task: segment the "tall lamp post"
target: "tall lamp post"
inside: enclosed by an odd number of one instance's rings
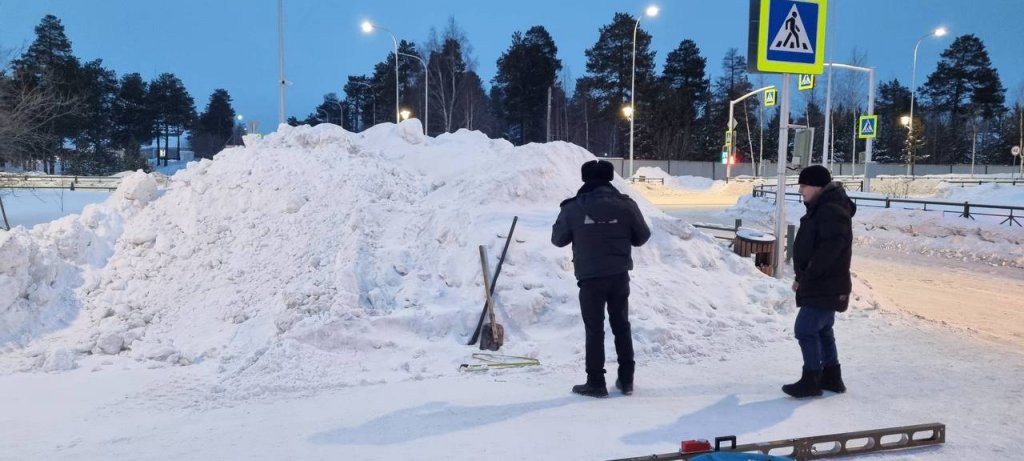
[[[630,144],[629,153],[630,157],[629,166],[629,177],[632,177],[634,172],[634,151],[635,99],[635,79],[636,57],[636,37],[641,17],[638,17],[635,24],[633,35],[632,72],[629,112],[627,116],[630,121]],[[652,5],[645,10],[645,14],[650,17],[655,17],[658,13],[660,9],[656,6]]]
[[[389,30],[373,23],[369,21],[364,21],[361,26],[364,33],[369,33],[375,30],[380,30],[389,34],[393,40],[395,57],[395,108],[396,124],[400,122],[399,91],[399,61],[398,40],[394,34]]]
[[[916,43],[914,48],[912,70],[911,94],[910,119],[908,125],[908,136],[911,140],[911,145],[908,151],[909,157],[907,164],[907,176],[913,173],[912,167],[915,162],[915,157],[913,137],[913,125],[914,103],[916,91],[916,64],[919,46],[925,38],[932,37],[941,37],[947,34],[947,30],[943,27],[939,27],[933,31],[921,37]]]
[[[285,112],[285,89],[287,82],[285,78],[284,61],[284,35],[283,12],[283,0],[278,0],[277,5],[278,52],[279,90],[279,125],[286,123]]]
[[[425,94],[424,121],[424,133],[426,136],[429,123],[429,71],[427,63],[420,57],[416,55],[404,53],[400,53],[401,55],[419,60],[423,66],[424,70],[424,90]]]

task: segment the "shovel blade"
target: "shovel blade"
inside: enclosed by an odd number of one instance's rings
[[[495,323],[496,324],[485,323],[481,332],[480,339],[480,349],[485,350],[498,351],[503,344],[504,338],[504,330],[502,325]]]

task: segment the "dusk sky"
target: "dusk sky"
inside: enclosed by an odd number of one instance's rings
[[[75,55],[86,61],[98,58],[119,75],[138,71],[148,80],[165,71],[181,77],[202,112],[214,88],[225,88],[231,94],[236,111],[260,123],[260,132],[272,130],[277,119],[277,41],[275,0],[222,1],[198,0],[0,0],[0,49],[16,55],[32,42],[36,25],[45,14],[55,14],[64,25]],[[638,16],[649,3],[629,0],[560,1],[337,1],[285,0],[286,78],[294,83],[287,91],[287,114],[303,119],[327,92],[340,92],[347,75],[370,74],[375,63],[383,60],[394,46],[386,33],[363,34],[358,24],[367,18],[393,31],[399,37],[422,45],[432,27],[441,32],[451,16],[468,35],[478,72],[487,84],[494,75],[497,57],[509,46],[512,34],[542,24],[554,38],[564,67],[574,79],[586,74],[584,51],[597,41],[599,28],[609,23],[617,10]],[[1024,91],[1024,0],[831,0],[829,24],[835,62],[848,62],[855,48],[866,55],[866,64],[877,68],[879,81],[895,78],[909,86],[914,43],[937,26],[949,27],[950,36],[926,39],[920,47],[917,80],[919,86],[935,68],[936,60],[956,35],[974,34],[982,39],[1007,91],[1007,101],[1016,101]],[[685,39],[695,40],[706,58],[712,79],[720,74],[720,61],[729,47],[746,54],[748,0],[667,0],[658,2],[662,12],[655,18],[644,18],[640,27],[652,34],[659,70],[667,53]],[[765,82],[776,83],[778,78],[770,75]]]

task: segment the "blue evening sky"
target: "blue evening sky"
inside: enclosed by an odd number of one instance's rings
[[[99,58],[119,75],[138,71],[148,80],[165,71],[180,77],[196,101],[197,110],[203,110],[214,88],[228,89],[237,112],[260,122],[260,132],[274,128],[277,118],[277,55],[276,0],[0,0],[0,49],[17,52],[32,43],[35,27],[46,13],[61,18],[76,55],[85,60]],[[367,18],[420,45],[425,41],[432,26],[441,32],[452,15],[470,40],[479,73],[488,85],[496,69],[495,61],[508,46],[513,32],[542,24],[551,33],[559,49],[559,56],[574,79],[586,74],[584,51],[595,43],[600,27],[609,23],[616,11],[640,14],[649,3],[636,0],[545,1],[391,0],[285,0],[286,78],[294,83],[287,92],[287,114],[303,118],[330,91],[340,92],[347,75],[367,74],[394,46],[386,33],[362,34],[358,24]],[[913,47],[918,38],[939,25],[950,28],[950,37],[924,40],[920,48],[917,79],[919,86],[934,69],[939,55],[957,35],[972,33],[982,38],[1007,90],[1007,101],[1016,101],[1024,91],[1024,25],[1024,0],[831,0],[829,25],[835,62],[848,62],[855,48],[866,55],[866,65],[877,67],[879,80],[897,79],[909,86]],[[746,55],[748,0],[660,0],[661,15],[642,21],[641,27],[652,34],[659,69],[667,53],[687,38],[695,40],[708,60],[712,79],[720,74],[720,62],[727,48],[735,47]]]

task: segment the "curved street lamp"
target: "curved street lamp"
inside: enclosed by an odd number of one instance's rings
[[[396,123],[400,123],[399,92],[399,61],[398,40],[394,34],[389,30],[373,23],[369,21],[365,21],[361,24],[361,28],[364,33],[370,33],[375,30],[380,30],[389,34],[393,40],[395,57],[395,107]]]
[[[629,111],[626,115],[630,121],[630,146],[629,153],[630,157],[629,166],[629,177],[632,177],[634,170],[634,121],[635,117],[633,117],[635,110],[635,78],[636,56],[636,39],[638,28],[640,21],[640,17],[638,17],[635,24],[633,35],[632,73]],[[655,17],[658,13],[660,9],[656,6],[652,5],[645,10],[645,14],[650,17]]]
[[[911,94],[910,117],[908,124],[908,137],[912,143],[908,151],[909,157],[907,164],[907,174],[911,176],[913,166],[915,162],[915,158],[914,147],[916,143],[913,140],[913,124],[914,102],[916,91],[916,64],[919,46],[923,40],[929,37],[941,37],[947,34],[947,29],[943,27],[939,27],[933,31],[921,37],[917,42],[914,48],[912,70]]]

